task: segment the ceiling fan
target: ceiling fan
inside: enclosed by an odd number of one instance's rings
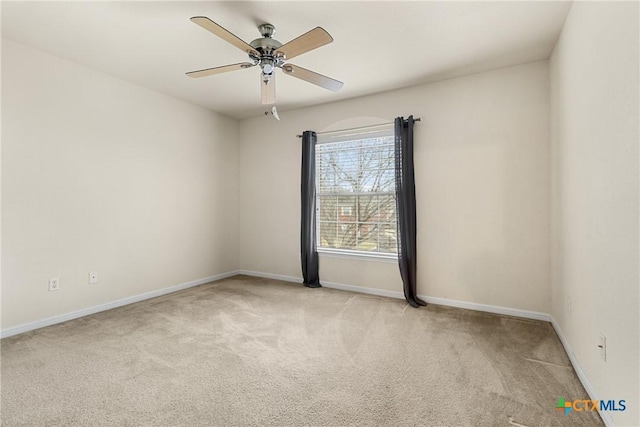
[[[245,62],[194,71],[185,74],[190,77],[198,78],[226,72],[260,66],[261,70],[261,85],[262,105],[275,104],[275,68],[281,68],[284,73],[335,92],[342,88],[343,83],[339,81],[295,65],[284,62],[297,56],[332,42],[333,38],[322,27],[317,27],[285,44],[281,43],[271,37],[275,32],[275,27],[270,24],[262,24],[258,28],[263,37],[247,43],[207,17],[198,16],[191,18],[191,21],[240,49],[247,54],[251,62]]]

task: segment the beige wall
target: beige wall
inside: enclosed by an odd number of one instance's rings
[[[552,254],[552,313],[594,388],[602,399],[626,399],[628,406],[624,413],[609,413],[617,425],[640,425],[639,391],[640,337],[639,274],[639,125],[639,61],[638,2],[575,2],[551,59],[552,163]],[[601,360],[598,347],[600,332],[607,336],[607,362]],[[567,302],[571,298],[571,313]]]
[[[234,270],[237,262],[237,121],[225,117],[24,46],[2,39],[2,325],[3,329]],[[61,290],[48,293],[48,277],[61,277]],[[89,271],[99,272],[99,285],[88,285]]]
[[[300,179],[300,141],[295,135],[307,129],[319,131],[373,122],[388,121],[399,115],[423,117],[415,129],[415,160],[417,187],[418,239],[418,292],[422,295],[549,313],[550,308],[549,247],[549,112],[548,61],[542,61],[335,103],[281,113],[281,123],[268,116],[243,120],[240,126],[240,268],[266,273],[300,277],[299,245]],[[397,264],[321,256],[320,280],[385,290],[402,291]]]

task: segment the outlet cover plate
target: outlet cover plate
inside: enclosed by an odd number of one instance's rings
[[[89,284],[97,284],[98,282],[98,273],[96,272],[90,272],[89,275]]]
[[[49,279],[49,283],[48,288],[49,292],[51,292],[59,290],[60,286],[60,278],[56,277],[53,277]]]

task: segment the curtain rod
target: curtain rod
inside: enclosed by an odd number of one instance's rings
[[[380,123],[380,124],[364,126],[338,130],[336,131],[318,132],[315,134],[320,135],[332,133],[349,131],[358,130],[380,126],[391,125],[395,123],[396,122],[386,122],[384,123]],[[418,122],[422,120],[419,116],[418,118],[413,118],[414,122]],[[302,139],[302,137],[303,136],[299,134],[295,136]]]

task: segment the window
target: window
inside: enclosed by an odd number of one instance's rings
[[[316,169],[318,250],[328,252],[338,252],[368,254],[397,254],[395,200],[394,136],[392,124],[368,128],[357,133],[335,132],[318,136],[318,143],[316,147]]]

